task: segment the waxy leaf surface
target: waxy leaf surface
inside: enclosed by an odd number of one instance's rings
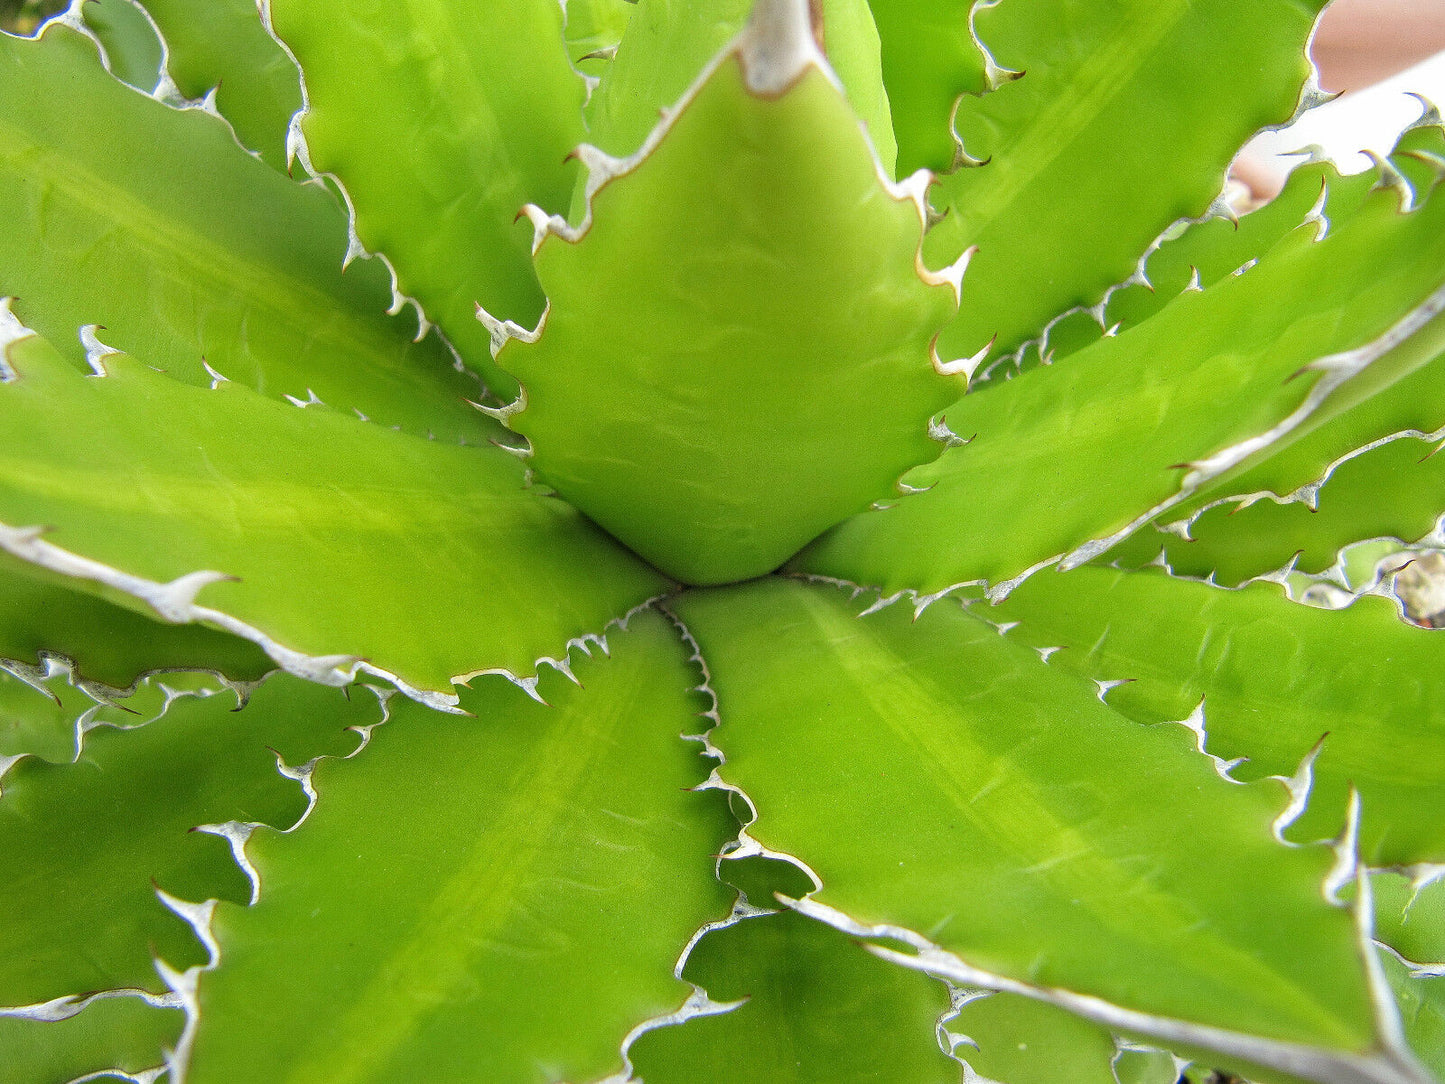
[[[979,992],[967,1001],[947,1023],[949,1030],[964,1039],[957,1048],[957,1056],[983,1079],[1018,1084],[1052,1084],[1062,1077],[1080,1084],[1119,1084],[1114,1063],[1119,1054],[1115,1041],[1107,1030],[1050,1005],[1016,995]],[[1154,1075],[1144,1075],[1139,1084],[1177,1084],[1177,1075],[1156,1073],[1160,1066],[1152,1059],[1137,1067],[1141,1075],[1153,1068]],[[1173,1068],[1166,1058],[1163,1067]]]
[[[946,988],[934,979],[876,960],[845,935],[797,914],[785,913],[746,921],[705,935],[690,953],[684,977],[703,987],[714,1002],[746,1001],[728,1013],[694,1018],[680,1026],[652,1030],[635,1043],[632,1054],[639,1075],[650,1084],[693,1084],[700,1080],[725,1080],[732,1084],[845,1084],[888,1081],[894,1084],[957,1084],[961,1070],[944,1055],[935,1038],[936,1021],[950,1007]]]
[[[1131,0],[1102,6],[1090,0],[1013,0],[978,11],[974,26],[999,65],[1023,75],[980,98],[964,97],[956,124],[968,154],[986,164],[957,170],[943,180],[934,204],[949,213],[930,236],[929,252],[945,256],[973,244],[980,247],[958,319],[940,345],[946,356],[968,356],[996,339],[996,349],[1007,352],[1042,330],[1046,321],[1073,306],[1096,304],[1106,288],[1129,277],[1148,244],[1176,219],[1201,215],[1221,190],[1226,168],[1239,147],[1258,128],[1290,119],[1309,70],[1303,49],[1322,0]]]
[[[16,528],[47,527],[47,543],[145,581],[165,583],[204,569],[236,578],[202,587],[198,603],[249,626],[241,634],[311,656],[353,656],[416,688],[449,695],[452,677],[497,667],[525,677],[542,656],[560,657],[569,639],[600,631],[667,583],[561,502],[523,489],[521,463],[496,447],[454,447],[401,434],[317,407],[298,410],[227,382],[212,390],[180,384],[123,355],[109,357],[106,377],[82,376],[37,337],[13,345],[9,360],[20,376],[0,388],[0,522]],[[42,545],[12,535],[5,547],[43,563]]]
[[[474,320],[477,303],[502,317],[533,323],[544,302],[530,269],[528,230],[513,219],[526,202],[565,211],[575,172],[564,160],[582,139],[583,78],[571,68],[563,40],[563,5],[551,0],[459,5],[448,0],[403,0],[387,3],[272,0],[271,26],[302,64],[309,105],[300,122],[313,168],[337,175],[355,207],[355,230],[363,246],[390,259],[402,294],[414,297],[471,366],[481,371],[500,395],[516,390],[490,362],[487,331]]]
[[[649,612],[608,637],[611,656],[572,659],[581,687],[551,673],[541,684],[547,707],[498,678],[482,678],[463,703],[477,718],[437,715],[402,701],[357,758],[318,765],[313,782],[320,798],[308,819],[292,834],[257,833],[247,850],[261,876],[261,902],[248,909],[222,907],[213,924],[221,945],[221,967],[202,981],[201,1029],[188,1080],[196,1084],[242,1078],[355,1081],[438,1080],[595,1080],[621,1068],[621,1040],[636,1024],[679,1008],[690,990],[672,974],[686,944],[702,924],[725,916],[731,894],[714,877],[712,854],[737,828],[716,793],[693,791],[708,772],[698,746],[679,739],[698,709],[697,673],[671,625]]]
[[[508,338],[496,359],[525,385],[525,408],[507,423],[530,440],[539,476],[590,517],[670,575],[688,582],[725,582],[769,572],[824,528],[890,494],[899,474],[940,450],[928,433],[928,418],[955,397],[962,382],[937,374],[929,362],[929,340],[952,312],[956,296],[946,282],[925,282],[917,256],[921,227],[919,205],[886,185],[844,96],[819,67],[807,66],[782,94],[768,97],[749,90],[738,54],[728,53],[648,154],[595,193],[589,222],[576,240],[564,224],[550,223],[535,260],[550,306],[536,342]]]
[[[940,174],[954,167],[957,148],[952,126],[953,109],[962,95],[983,93],[988,84],[985,58],[970,32],[970,0],[869,0],[880,41],[881,70],[886,89],[898,151],[897,172],[900,177],[923,167]]]
[[[201,626],[167,624],[65,585],[56,577],[6,555],[0,558],[0,658],[41,667],[44,655],[60,655],[76,663],[79,678],[123,690],[147,671],[170,668],[215,670],[234,680],[255,680],[275,666],[254,643]]]
[[[109,70],[115,77],[145,93],[152,93],[160,82],[163,57],[163,45],[153,25],[139,6],[131,0],[92,0],[82,6],[81,15],[84,24],[101,42]]]
[[[1445,822],[1434,814],[1445,802],[1445,635],[1403,623],[1392,603],[1369,597],[1344,610],[1325,610],[1293,603],[1272,583],[1231,591],[1151,572],[1126,573],[1096,567],[1060,574],[1046,572],[1030,579],[997,609],[979,608],[993,620],[1018,620],[1035,646],[1062,646],[1051,663],[1096,680],[1127,682],[1107,694],[1114,709],[1145,723],[1186,719],[1202,703],[1208,751],[1226,760],[1249,758],[1232,773],[1238,778],[1292,777],[1318,742],[1308,807],[1289,833],[1300,839],[1332,838],[1342,829],[1351,785],[1362,795],[1360,842],[1363,858],[1377,865],[1445,860]]]
[[[88,1074],[114,1069],[134,1073],[163,1065],[163,1049],[175,1047],[184,1023],[184,1014],[176,1009],[155,1008],[136,996],[96,999],[74,1016],[55,1022],[0,1015],[0,1048],[6,1055],[0,1073],[2,1084],[31,1084],[70,1081]]]
[[[608,65],[586,107],[589,124],[588,142],[615,156],[631,155],[641,148],[662,115],[680,100],[708,65],[744,28],[753,7],[753,0],[652,0],[639,6],[613,62]],[[882,163],[891,176],[896,153],[887,96],[880,70],[878,33],[866,0],[819,0],[828,62],[860,120],[864,122]],[[584,206],[574,200],[574,212],[580,214]]]
[[[129,688],[111,688],[84,680],[67,660],[50,658],[45,665],[34,667],[11,660],[0,659],[0,791],[5,773],[24,757],[35,757],[58,764],[75,762],[88,732],[102,726],[128,729],[143,726],[164,714],[177,696],[230,694],[233,702],[245,696],[250,683],[229,681],[207,671],[165,671],[137,681]]]
[[[1379,872],[1370,877],[1375,911],[1375,935],[1380,945],[1380,959],[1397,1000],[1404,1030],[1424,1061],[1437,1075],[1445,1075],[1445,883],[1436,867],[1421,870],[1419,880],[1391,872]]]
[[[1030,369],[1007,383],[988,383],[947,410],[948,425],[972,441],[909,475],[907,482],[931,489],[905,497],[888,510],[857,515],[822,538],[795,563],[799,569],[884,588],[929,593],[963,582],[1003,583],[1059,558],[1070,564],[1096,555],[1116,539],[1220,475],[1209,457],[1240,448],[1244,466],[1402,379],[1437,356],[1445,341],[1442,271],[1445,266],[1445,198],[1402,215],[1395,193],[1380,191],[1321,241],[1304,226],[1247,273],[1182,296],[1152,319],[1079,351],[1055,366]],[[1373,361],[1327,396],[1314,389],[1326,377],[1305,367],[1356,349]],[[1396,328],[1429,318],[1414,334],[1396,343]],[[1292,417],[1292,431],[1277,428]]]
[[[433,336],[416,344],[414,315],[385,316],[391,298],[384,266],[363,260],[340,272],[347,247],[346,217],[329,193],[317,185],[299,185],[241,150],[224,122],[199,110],[175,110],[117,83],[101,68],[94,44],[66,26],[52,24],[39,41],[0,36],[0,197],[11,216],[0,236],[0,294],[17,296],[16,313],[76,361],[84,363],[78,329],[101,324],[106,345],[133,353],[178,379],[205,387],[216,372],[274,398],[319,399],[334,407],[450,441],[485,442],[495,430],[463,400],[481,393],[476,379],[454,371],[452,359]]]
[[[211,0],[198,6],[181,0],[144,0],[144,6],[157,23],[168,48],[168,70],[181,92],[192,99],[202,99],[214,89],[214,106],[231,124],[241,144],[260,155],[268,164],[283,170],[287,167],[287,133],[291,117],[301,108],[300,77],[295,64],[264,29],[255,0]]]
[[[1160,553],[1173,572],[1233,586],[1289,565],[1306,573],[1320,573],[1334,565],[1344,547],[1367,539],[1390,538],[1412,543],[1429,534],[1445,512],[1445,456],[1438,454],[1440,443],[1405,437],[1381,445],[1338,465],[1318,490],[1314,507],[1302,500],[1279,503],[1267,496],[1249,503],[1226,500],[1188,521],[1188,540],[1173,533],[1152,532],[1153,546],[1142,537],[1131,549],[1138,559],[1155,560]],[[1424,374],[1445,379],[1445,364],[1437,364]]]
[[[1221,779],[1183,727],[1142,727],[1101,704],[1093,684],[1048,665],[1035,651],[950,602],[936,603],[916,619],[900,604],[860,619],[864,604],[834,587],[775,579],[684,596],[670,604],[695,637],[711,675],[721,721],[710,736],[727,759],[720,774],[747,794],[759,814],[749,832],[764,845],[807,861],[824,886],[812,899],[866,926],[887,923],[915,931],[982,970],[1044,988],[1064,988],[1149,1014],[1318,1047],[1323,1060],[1362,1054],[1373,1045],[1371,1015],[1350,915],[1326,903],[1320,888],[1333,860],[1329,848],[1288,848],[1272,838],[1271,824],[1286,806],[1286,791],[1274,783],[1243,787]]]
[[[205,962],[206,954],[189,926],[156,899],[156,886],[183,900],[250,899],[251,887],[223,838],[189,831],[197,825],[241,821],[288,827],[307,809],[301,784],[278,773],[277,757],[297,766],[317,755],[350,753],[360,739],[343,728],[376,722],[379,712],[373,698],[369,715],[361,695],[350,704],[340,692],[280,675],[259,688],[241,713],[233,693],[177,698],[161,718],[130,731],[103,728],[89,733],[79,762],[62,766],[27,758],[6,774],[0,804],[0,910],[7,918],[0,930],[0,1005],[25,1005],[114,987],[165,990],[152,963],[153,955],[178,968]]]

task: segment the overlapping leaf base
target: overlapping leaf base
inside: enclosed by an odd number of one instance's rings
[[[1261,1084],[1433,1084],[1445,1069],[1445,634],[1402,623],[1386,570],[1444,547],[1445,132],[1428,112],[1387,161],[1359,178],[1307,162],[1275,202],[1235,223],[1214,200],[1237,144],[1310,98],[1304,47],[1318,3],[1037,0],[528,0],[516,3],[109,0],[74,6],[36,39],[0,42],[0,704],[0,1084],[340,1081],[1175,1084],[1227,1071]],[[1330,596],[1335,611],[1303,607],[1286,593]]]

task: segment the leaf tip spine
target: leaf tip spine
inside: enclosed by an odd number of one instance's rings
[[[738,55],[748,90],[757,96],[771,98],[781,96],[811,68],[819,69],[837,86],[837,79],[820,50],[821,22],[809,0],[757,0],[746,25],[728,51]]]

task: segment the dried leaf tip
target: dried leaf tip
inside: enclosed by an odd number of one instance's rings
[[[808,0],[757,0],[745,28],[736,41],[735,49],[741,61],[747,86],[755,94],[770,97],[781,95],[812,66],[832,75],[818,45],[821,28],[815,28],[812,6]]]

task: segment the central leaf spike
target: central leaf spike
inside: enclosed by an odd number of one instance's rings
[[[518,401],[499,413],[530,442],[537,476],[657,567],[682,582],[717,585],[768,573],[829,526],[892,494],[901,473],[938,455],[929,422],[962,394],[965,381],[931,351],[937,332],[956,312],[965,259],[938,273],[925,268],[919,255],[930,175],[921,172],[896,185],[888,178],[817,44],[808,0],[760,0],[745,30],[714,59],[633,156],[620,160],[585,145],[577,152],[588,169],[584,218],[577,227],[532,207],[535,265],[548,298],[548,310],[532,332],[479,314],[492,330],[495,357],[524,387]]]

